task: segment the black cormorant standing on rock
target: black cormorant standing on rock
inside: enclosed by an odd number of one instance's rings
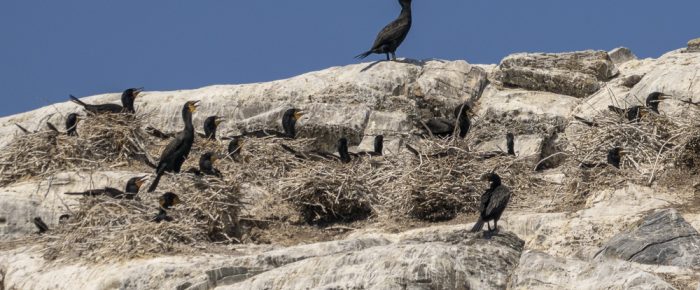
[[[204,135],[200,136],[206,139],[212,140],[216,140],[216,132],[219,124],[226,120],[217,116],[211,116],[206,119],[205,119],[203,127],[204,127]]]
[[[182,109],[182,116],[185,126],[184,130],[177,134],[175,138],[166,146],[161,155],[156,170],[156,177],[155,179],[149,188],[148,192],[153,192],[157,187],[161,177],[166,171],[170,172],[179,173],[182,166],[189,154],[195,138],[194,128],[192,122],[192,115],[196,110],[199,101],[187,101]]]
[[[444,138],[447,137],[452,136],[455,130],[455,121],[444,118],[433,118],[428,120],[425,124],[430,134],[436,137]],[[470,106],[466,104],[462,104],[455,109],[454,116],[459,129],[459,138],[465,138],[469,130],[471,125],[468,114],[468,111],[470,111]]]
[[[646,110],[659,114],[658,106],[660,101],[667,99],[666,97],[668,95],[658,92],[653,92],[647,97],[645,102],[645,106],[634,106],[624,109],[618,107],[612,106],[608,106],[608,109],[613,112],[623,116],[629,121],[639,122],[645,113],[646,115]]]
[[[506,208],[512,192],[506,186],[502,185],[501,178],[494,172],[483,175],[482,180],[489,181],[491,182],[490,187],[481,197],[480,210],[480,215],[479,219],[472,229],[471,232],[477,232],[482,230],[484,223],[487,223],[490,232],[497,230],[497,222]],[[494,220],[494,229],[492,230],[488,222]]]
[[[70,94],[71,101],[75,103],[84,107],[86,111],[94,114],[109,113],[135,113],[134,102],[139,93],[142,92],[142,88],[132,88],[125,90],[122,94],[121,99],[122,105],[112,104],[103,104],[93,105],[87,104]]]
[[[39,231],[39,234],[45,233],[45,232],[49,231],[49,228],[45,223],[40,217],[35,217],[33,220],[34,225],[36,226]]]
[[[401,13],[398,18],[383,28],[377,36],[370,50],[359,55],[355,58],[363,59],[372,54],[386,54],[387,60],[395,60],[396,58],[395,52],[404,40],[408,34],[412,23],[411,0],[398,0],[402,8]]]
[[[95,196],[108,196],[112,198],[116,198],[133,199],[138,193],[141,187],[148,177],[146,176],[144,177],[135,177],[128,180],[124,191],[119,190],[115,188],[107,187],[100,189],[89,190],[84,192],[66,192],[65,195],[72,195]]]
[[[285,111],[282,118],[282,125],[284,132],[280,132],[273,130],[261,130],[250,132],[245,132],[240,136],[261,138],[273,136],[279,138],[296,139],[296,123],[305,113],[298,109],[293,108]]]

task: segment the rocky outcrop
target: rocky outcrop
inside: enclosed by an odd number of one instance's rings
[[[588,96],[600,89],[601,83],[608,80],[617,74],[617,70],[606,51],[583,51],[578,52],[554,54],[538,53],[524,53],[511,55],[502,60],[496,73],[497,80],[508,86],[513,86],[531,90],[543,91],[572,96],[581,98]]]
[[[623,260],[646,264],[679,266],[683,267],[700,268],[700,233],[688,223],[684,219],[677,211],[672,210],[659,210],[645,217],[636,229],[618,234],[605,245],[597,255],[602,256],[618,258]]]
[[[698,38],[696,39],[691,40],[688,42],[688,46],[686,52],[700,52],[700,38]]]
[[[619,47],[608,52],[608,54],[610,58],[615,65],[619,65],[629,61],[632,60],[636,60],[637,56],[629,49],[625,47]]]
[[[520,259],[519,266],[512,279],[511,289],[641,289],[675,289],[674,287],[656,275],[640,270],[627,263],[612,260],[600,262],[587,262],[582,260],[554,257],[544,253],[533,251],[526,251]]]

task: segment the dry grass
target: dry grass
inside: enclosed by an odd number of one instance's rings
[[[49,131],[19,135],[7,146],[0,153],[0,186],[31,177],[42,177],[66,170],[96,169],[124,162],[128,163],[143,158],[143,153],[150,143],[146,135],[141,129],[141,125],[145,117],[144,115],[104,114],[90,117],[78,124],[78,136],[69,136]]]

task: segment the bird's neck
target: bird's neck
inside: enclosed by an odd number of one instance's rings
[[[497,177],[496,177],[491,180],[491,185],[490,187],[492,190],[497,188],[497,187],[501,186],[501,179]]]
[[[382,154],[383,148],[383,144],[380,142],[376,142],[374,145],[374,152],[380,154]]]
[[[288,137],[293,138],[295,137],[296,133],[295,129],[295,125],[296,121],[294,119],[290,118],[285,120],[284,119],[283,126],[284,132]]]
[[[343,162],[349,162],[351,159],[348,150],[347,146],[343,145],[340,145],[338,148],[338,152],[340,157]]]
[[[399,16],[399,18],[408,18],[410,19],[412,15],[411,7],[410,4],[408,5],[402,5],[402,8],[401,13]]]
[[[192,121],[192,116],[191,112],[188,111],[190,110],[184,110],[182,114],[182,116],[185,126],[185,130],[188,131],[194,131],[194,129]]]

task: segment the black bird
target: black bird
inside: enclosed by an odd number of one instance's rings
[[[205,119],[203,127],[204,127],[204,135],[199,135],[202,137],[206,139],[212,140],[216,140],[216,133],[218,125],[224,121],[226,120],[217,116],[211,116],[206,119]]]
[[[222,177],[221,172],[217,169],[213,167],[214,163],[218,158],[214,153],[210,152],[205,152],[207,153],[202,154],[199,161],[199,169],[193,168],[189,169],[187,173],[192,173],[196,175],[210,175],[218,177]]]
[[[157,187],[161,177],[166,171],[169,172],[179,173],[182,166],[189,154],[195,138],[194,128],[192,122],[192,115],[196,110],[199,101],[187,101],[182,108],[182,116],[185,126],[183,130],[177,134],[175,138],[166,146],[161,155],[156,170],[156,177],[147,192],[153,192]]]
[[[60,132],[51,122],[47,122],[46,124],[48,129],[53,132],[57,133],[61,133]]]
[[[95,196],[107,196],[113,198],[122,198],[131,200],[135,198],[144,182],[147,180],[147,176],[143,177],[135,177],[128,180],[124,191],[115,188],[107,187],[100,189],[89,190],[84,192],[66,192],[65,195],[72,195]]]
[[[618,169],[620,169],[622,159],[627,152],[622,149],[623,148],[617,147],[608,150],[606,163],[583,163],[582,161],[580,167],[585,168],[607,167],[607,165],[611,165]]]
[[[49,228],[40,217],[35,217],[33,220],[34,225],[36,226],[39,231],[39,234],[45,233],[45,232],[49,231]]]
[[[293,108],[285,111],[282,118],[282,124],[284,132],[280,132],[273,130],[261,130],[250,132],[245,132],[240,136],[235,136],[238,137],[244,136],[247,137],[263,138],[272,136],[281,138],[294,139],[296,138],[296,123],[305,113],[298,109]]]
[[[355,58],[363,59],[372,54],[386,54],[387,60],[395,60],[396,58],[395,52],[404,40],[408,34],[412,23],[411,0],[398,0],[402,8],[401,12],[398,18],[383,28],[377,36],[370,50],[359,55]]]
[[[167,211],[165,209],[161,208],[160,207],[159,212],[153,219],[154,222],[159,223],[163,221],[170,222],[174,221],[173,220],[173,218],[167,215]]]
[[[231,158],[235,159],[238,156],[240,156],[242,148],[244,143],[242,139],[239,137],[232,137],[228,146],[228,154]]]
[[[510,156],[511,155],[515,156],[514,143],[514,134],[509,132],[509,133],[506,134],[507,146],[507,152]]]
[[[455,130],[455,121],[444,118],[433,118],[428,120],[425,124],[430,134],[436,137],[444,138],[447,137],[452,136]],[[454,115],[457,124],[459,128],[459,137],[462,138],[466,137],[471,125],[468,114],[468,111],[471,111],[470,106],[465,103],[455,108]]]
[[[374,141],[374,150],[372,151],[364,151],[355,153],[351,153],[351,155],[356,157],[367,156],[382,156],[383,154],[383,135],[376,135]]]
[[[612,106],[608,106],[608,109],[613,112],[623,116],[629,121],[639,122],[646,113],[646,109],[659,115],[658,107],[659,103],[663,100],[667,99],[665,94],[658,92],[653,92],[647,97],[645,102],[645,106],[634,106],[624,109],[618,107]]]
[[[352,160],[350,154],[349,156],[348,147],[348,141],[345,137],[341,137],[338,141],[337,147],[339,156],[339,160],[343,163],[348,163]]]
[[[168,209],[181,203],[181,201],[179,198],[179,196],[174,193],[170,192],[166,192],[166,193],[159,197],[159,201],[160,207],[164,209]]]
[[[75,113],[72,113],[67,116],[65,124],[66,131],[67,135],[72,136],[76,136],[77,134],[77,125],[80,120],[81,120],[81,116]]]
[[[509,201],[511,195],[511,191],[507,187],[503,185],[500,176],[493,172],[483,175],[482,180],[491,182],[490,187],[481,197],[480,210],[480,215],[479,219],[473,227],[471,231],[473,232],[477,232],[482,230],[484,223],[487,223],[489,232],[497,230],[497,223],[505,209]],[[494,229],[492,230],[488,222],[494,220]]]
[[[84,107],[86,111],[94,114],[109,113],[135,113],[134,102],[139,93],[142,92],[143,88],[129,88],[122,93],[121,99],[122,105],[112,104],[103,104],[93,105],[87,104],[70,94],[71,101],[75,103]]]
[[[24,134],[28,134],[31,133],[31,132],[22,126],[16,123],[15,122],[15,126],[19,128]]]

